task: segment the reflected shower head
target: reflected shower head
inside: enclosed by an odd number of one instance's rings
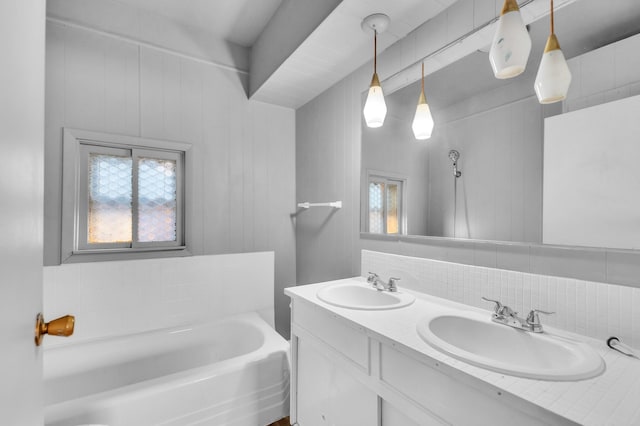
[[[456,150],[450,150],[448,155],[450,159],[453,163],[453,173],[455,178],[459,178],[462,174],[460,170],[458,170],[457,163],[457,162],[460,157],[460,153]]]

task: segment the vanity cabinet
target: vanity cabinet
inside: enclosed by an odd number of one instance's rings
[[[451,367],[379,335],[317,304],[289,292],[292,299],[292,338],[291,423],[301,426],[414,426],[516,424],[520,426],[561,425],[574,424],[529,402],[467,375]]]
[[[297,402],[298,411],[297,422],[301,425],[377,425],[377,395],[354,377],[338,363],[333,362],[327,355],[326,348],[309,339],[298,339],[297,364]]]

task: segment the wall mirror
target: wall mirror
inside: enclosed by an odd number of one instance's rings
[[[544,182],[545,119],[563,114],[563,104],[540,105],[532,88],[549,30],[549,19],[540,19],[529,26],[533,46],[525,73],[511,80],[498,80],[493,76],[487,52],[478,51],[425,77],[425,91],[436,124],[431,139],[419,141],[414,138],[411,127],[420,90],[420,80],[385,96],[388,113],[383,127],[371,129],[362,121],[361,186],[361,232],[537,243],[616,247],[615,243],[600,243],[565,240],[549,242],[544,234],[543,213],[544,189],[554,182]],[[606,2],[598,0],[578,0],[556,12],[556,31],[565,56],[570,59],[640,32],[640,2],[633,0]],[[565,161],[580,162],[580,149]],[[603,73],[604,67],[581,71]],[[640,248],[640,234],[637,245],[617,248]],[[584,205],[599,200],[581,200]],[[640,219],[640,209],[635,206]]]

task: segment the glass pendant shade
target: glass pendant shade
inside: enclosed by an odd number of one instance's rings
[[[495,77],[499,79],[506,79],[518,76],[525,70],[531,49],[532,44],[531,39],[522,19],[519,8],[515,0],[505,0],[501,15],[498,23],[498,27],[491,46],[490,55],[490,61]]]
[[[569,68],[562,51],[561,51],[555,34],[551,34],[548,40],[537,75],[534,86],[538,99],[541,104],[548,104],[561,101],[566,98],[570,85],[572,77]]]
[[[412,128],[415,138],[419,140],[425,140],[430,138],[434,127],[434,122],[423,91],[420,96],[416,111],[412,125]]]
[[[376,72],[374,73],[365,104],[363,112],[366,123],[368,127],[373,128],[381,127],[383,124],[386,116],[387,110],[383,92]]]

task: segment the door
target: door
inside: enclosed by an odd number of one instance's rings
[[[0,108],[0,217],[0,424],[27,426],[43,425],[41,350],[34,345],[35,317],[42,307],[43,221],[44,87],[45,31],[45,0],[1,0],[0,6]]]

